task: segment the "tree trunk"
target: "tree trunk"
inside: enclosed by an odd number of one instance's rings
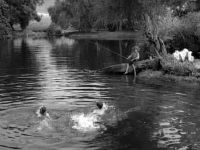
[[[145,14],[144,17],[146,24],[145,31],[145,35],[149,43],[149,44],[154,46],[154,49],[156,53],[159,58],[165,57],[167,53],[165,45],[163,41],[158,35],[158,31],[157,27],[158,28],[155,20],[153,19],[155,18],[150,18],[149,15]]]
[[[135,66],[136,72],[138,73],[140,72],[148,69],[159,70],[161,66],[160,65],[160,59],[156,58],[157,59],[147,60],[139,61],[134,64]],[[124,74],[126,70],[127,65],[126,63],[122,63],[122,64],[115,65],[101,69],[100,72],[106,73],[109,74]],[[134,73],[133,69],[134,68],[130,66],[129,69],[128,73],[132,74]]]
[[[119,44],[119,54],[122,56],[123,56],[122,51],[123,51],[122,46],[122,41],[120,39]],[[120,59],[120,63],[122,63],[122,58],[121,56]]]
[[[13,24],[14,23],[10,22],[9,23],[11,27],[12,31],[16,31],[15,30],[13,26]]]
[[[122,19],[120,19],[119,24],[119,26],[118,31],[122,31]]]

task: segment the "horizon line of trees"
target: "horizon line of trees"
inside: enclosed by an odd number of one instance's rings
[[[81,31],[89,31],[92,29],[104,29],[116,31],[127,30],[133,30],[141,26],[145,26],[148,21],[148,16],[153,22],[157,21],[165,15],[170,8],[174,16],[181,17],[192,11],[196,11],[199,10],[200,2],[199,0],[159,0],[161,1],[153,0],[56,0],[55,5],[49,8],[48,11],[50,15],[53,22],[54,23],[62,27],[62,28],[66,28],[70,25],[72,25]]]

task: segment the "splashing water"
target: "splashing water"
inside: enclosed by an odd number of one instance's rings
[[[52,127],[50,123],[50,119],[45,119],[40,122],[39,123],[39,127],[38,125],[37,130],[41,131],[42,130],[47,129],[51,130],[52,128]]]
[[[100,123],[101,121],[101,116],[105,114],[106,110],[108,109],[108,105],[104,103],[103,102],[103,106],[102,109],[96,109],[94,110],[90,113],[86,114],[82,113],[76,114],[71,116],[71,120],[73,121],[74,125],[71,127],[74,129],[85,132],[92,131],[96,131],[98,129],[102,128],[102,124]]]
[[[97,123],[99,119],[99,117],[94,115],[86,115],[83,113],[79,114],[77,114],[71,117],[72,121],[73,119],[74,125],[73,124],[72,128],[82,131],[86,132],[87,131],[93,131],[100,128],[100,125]]]

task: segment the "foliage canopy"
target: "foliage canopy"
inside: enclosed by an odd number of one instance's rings
[[[9,23],[11,27],[15,24],[20,24],[21,28],[24,29],[27,27],[30,20],[35,20],[39,21],[40,19],[40,15],[39,17],[36,11],[36,6],[43,3],[43,0],[1,0],[2,5],[1,6],[1,10],[5,10],[3,11],[8,13],[1,14],[3,15],[7,18],[7,22]]]

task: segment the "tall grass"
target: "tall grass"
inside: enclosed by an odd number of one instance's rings
[[[175,75],[180,76],[190,76],[199,77],[199,75],[198,70],[197,70],[192,62],[188,62],[188,61],[181,62],[175,59],[172,55],[168,55],[167,57],[162,60],[161,59],[162,70],[167,74]]]

